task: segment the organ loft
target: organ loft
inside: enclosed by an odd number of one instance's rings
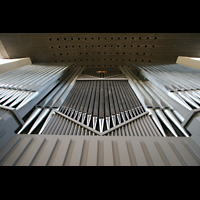
[[[0,33],[0,166],[7,166],[51,166],[56,165],[71,166],[116,166],[120,165],[143,166],[200,165],[200,45],[200,34],[191,33],[60,33]]]

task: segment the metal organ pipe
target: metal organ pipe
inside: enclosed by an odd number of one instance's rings
[[[80,135],[129,136],[140,136],[163,137],[172,136],[177,137],[182,134],[184,136],[189,137],[187,131],[182,127],[181,122],[185,119],[181,112],[179,113],[170,102],[175,100],[177,104],[182,106],[186,110],[192,110],[192,106],[199,108],[198,104],[200,101],[198,95],[190,91],[192,84],[187,85],[182,81],[180,85],[177,80],[173,80],[173,70],[168,73],[165,67],[162,71],[161,67],[154,66],[150,69],[147,67],[139,66],[140,72],[139,76],[132,70],[127,67],[119,67],[120,76],[108,72],[98,73],[94,72],[86,73],[82,67],[75,68],[52,89],[45,98],[36,105],[35,108],[18,132],[19,135],[24,132],[29,127],[28,134],[36,133],[39,127],[39,134],[58,135]],[[5,78],[0,75],[0,81],[2,88],[0,90],[0,104],[15,106],[17,110],[21,108],[39,95],[43,91],[51,85],[59,73],[61,74],[67,68],[48,66],[52,68],[45,69],[41,65],[40,67],[34,66],[33,71],[29,73],[30,67],[20,70],[23,72],[18,78],[14,78],[13,84],[9,79],[15,74],[12,72]],[[150,81],[142,81],[144,75]],[[14,87],[19,89],[12,90],[7,87]],[[20,84],[20,78],[24,78],[22,82]],[[8,80],[6,84],[2,82],[4,80]],[[34,72],[36,69],[40,69],[40,71]],[[118,77],[122,77],[121,81]],[[33,77],[33,82],[30,81]]]

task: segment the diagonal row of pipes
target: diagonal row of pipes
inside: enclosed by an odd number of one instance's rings
[[[16,107],[16,109],[20,109],[21,108],[40,94],[51,84],[60,77],[61,77],[63,73],[68,67],[68,66],[62,67],[64,66],[56,66],[36,65],[29,65],[4,73],[0,75],[0,105],[11,107]]]
[[[114,81],[110,80],[108,81],[77,81],[77,82],[69,95],[66,99],[61,108],[60,107],[60,112],[89,126],[96,130],[102,132],[111,128],[119,124],[144,112],[143,108],[127,81]],[[106,126],[104,126],[104,122],[106,122]]]
[[[100,135],[95,132],[95,131],[82,126],[74,121],[70,120],[70,118],[60,114],[59,112],[55,112],[52,116],[44,130],[42,131],[42,135],[81,135],[79,136],[85,135],[92,136],[96,136]],[[104,135],[109,136],[141,136],[158,137],[162,136],[152,120],[148,114],[146,114],[126,124],[119,127],[114,130],[110,130],[109,132],[104,134]]]
[[[46,118],[38,134],[57,134],[58,129],[62,131],[58,125],[62,125],[67,130],[63,134],[76,134],[75,131],[80,126],[81,122],[85,127],[89,126],[91,132],[86,131],[85,135],[95,135],[92,130],[102,133],[111,130],[107,135],[151,136],[160,136],[167,137],[169,132],[171,136],[177,137],[181,134],[183,136],[189,137],[188,133],[181,124],[184,119],[182,115],[171,105],[169,99],[172,98],[187,109],[191,110],[195,105],[190,102],[190,106],[187,104],[190,99],[194,100],[191,96],[199,89],[196,87],[194,92],[194,87],[189,89],[189,85],[183,89],[184,84],[180,85],[177,81],[173,81],[172,68],[169,76],[163,70],[163,74],[159,72],[159,66],[149,69],[143,66],[139,66],[140,72],[139,77],[136,70],[131,70],[127,67],[118,67],[128,80],[81,80],[76,79],[83,72],[83,68],[78,67],[55,87],[35,108],[25,123],[18,132],[18,134],[22,133],[27,126],[32,123],[28,133],[31,134],[40,124]],[[133,118],[141,115],[147,111],[150,115],[141,117],[133,121],[128,122]],[[54,115],[55,109],[64,116]],[[65,121],[71,127],[73,124],[73,130],[66,126]],[[143,81],[145,76],[149,81]],[[196,100],[196,106],[200,106]],[[68,119],[62,117],[67,115]],[[80,124],[76,125],[75,121]],[[116,127],[116,131],[112,128]],[[54,129],[49,128],[54,126]],[[195,78],[196,75],[192,73]],[[73,119],[71,123],[70,118]],[[85,133],[80,132],[81,135]],[[189,96],[191,98],[185,98]]]
[[[152,66],[148,67],[146,66],[142,66],[142,65],[137,68],[139,68],[142,75],[143,75],[149,80],[153,83],[157,85],[160,89],[173,99],[182,105],[189,110],[191,110],[194,108],[200,109],[199,103],[200,105],[200,82],[199,80],[200,74],[199,70],[193,69],[182,65],[176,64],[169,64],[171,65]]]
[[[131,70],[126,67],[120,67],[121,71],[126,75],[128,79],[130,84],[134,90],[142,104],[145,109],[145,110],[149,112],[153,120],[164,137],[166,137],[166,134],[164,129],[160,121],[161,120],[166,126],[169,131],[176,137],[178,137],[178,136],[171,123],[171,122],[174,123],[184,136],[189,137],[188,133],[187,132],[181,125],[176,115],[176,113],[172,112],[171,107],[167,101],[163,101],[163,99],[156,93],[154,91],[147,81],[143,81],[135,74]],[[169,117],[170,121],[168,119]]]
[[[34,110],[21,128],[18,132],[18,134],[22,133],[23,130],[37,117],[36,121],[34,122],[29,131],[28,134],[31,134],[35,129],[49,113],[51,110],[53,108],[58,110],[62,104],[66,97],[68,95],[72,88],[75,83],[75,81],[79,74],[82,73],[83,69],[83,68],[80,67],[75,70],[56,86],[46,97],[46,98],[37,105],[36,106]],[[48,119],[40,131],[41,133],[44,128],[48,121]]]

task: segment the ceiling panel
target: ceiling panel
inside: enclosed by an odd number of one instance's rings
[[[94,67],[116,67],[120,65],[130,65],[130,62],[148,62],[152,63],[159,62],[175,62],[178,56],[189,56],[200,57],[200,33],[1,33],[0,38],[10,58],[30,57],[33,63],[44,62],[53,62],[58,63],[73,62],[75,66]]]

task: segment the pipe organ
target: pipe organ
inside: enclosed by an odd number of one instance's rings
[[[117,163],[117,155],[121,160],[121,164],[123,159],[119,149],[120,145],[124,146],[129,159],[128,163],[131,164],[137,163],[133,151],[137,152],[143,151],[146,159],[150,154],[148,148],[154,148],[163,160],[162,156],[166,157],[167,153],[163,153],[162,142],[158,143],[157,140],[170,141],[168,146],[175,155],[182,154],[181,150],[177,151],[180,144],[175,144],[177,140],[183,141],[186,148],[196,165],[200,164],[199,154],[200,146],[198,126],[200,129],[200,74],[199,70],[194,69],[178,64],[131,64],[131,66],[121,66],[111,69],[106,67],[101,69],[93,68],[76,67],[71,63],[59,65],[42,63],[29,65],[4,73],[0,75],[0,126],[1,142],[0,165],[5,165],[11,163],[14,165],[20,161],[9,161],[9,156],[15,151],[8,152],[9,148],[12,149],[20,138],[24,139],[29,138],[25,144],[24,149],[29,149],[29,144],[37,137],[41,142],[38,147],[38,152],[45,141],[53,142],[53,139],[41,139],[45,137],[50,138],[59,137],[54,142],[54,148],[58,148],[57,143],[64,138],[70,138],[66,145],[61,145],[65,152],[62,163],[66,163],[67,155],[71,149],[78,148],[74,143],[73,136],[78,141],[84,139],[80,150],[81,160],[79,163],[87,163],[92,148],[89,144],[88,140],[94,141],[98,140],[98,143],[93,144],[98,150],[96,163],[104,163],[101,159],[106,158],[100,155],[102,148],[111,148],[109,151],[113,152],[113,165]],[[150,140],[154,141],[155,147],[150,147],[144,142]],[[138,149],[130,142],[141,140]],[[21,163],[26,162],[23,158],[23,151],[18,154]],[[155,164],[156,160],[150,156],[147,163]],[[180,161],[181,156],[172,159],[179,159],[181,164],[191,164],[184,161]],[[28,164],[36,162],[34,156]],[[112,140],[111,147],[105,145]],[[121,137],[123,141],[127,139],[126,143],[120,143]],[[16,138],[15,141],[11,146],[12,138]],[[165,163],[170,164],[170,161],[162,161]],[[87,155],[84,162],[84,155]],[[46,163],[53,162],[48,160]]]

